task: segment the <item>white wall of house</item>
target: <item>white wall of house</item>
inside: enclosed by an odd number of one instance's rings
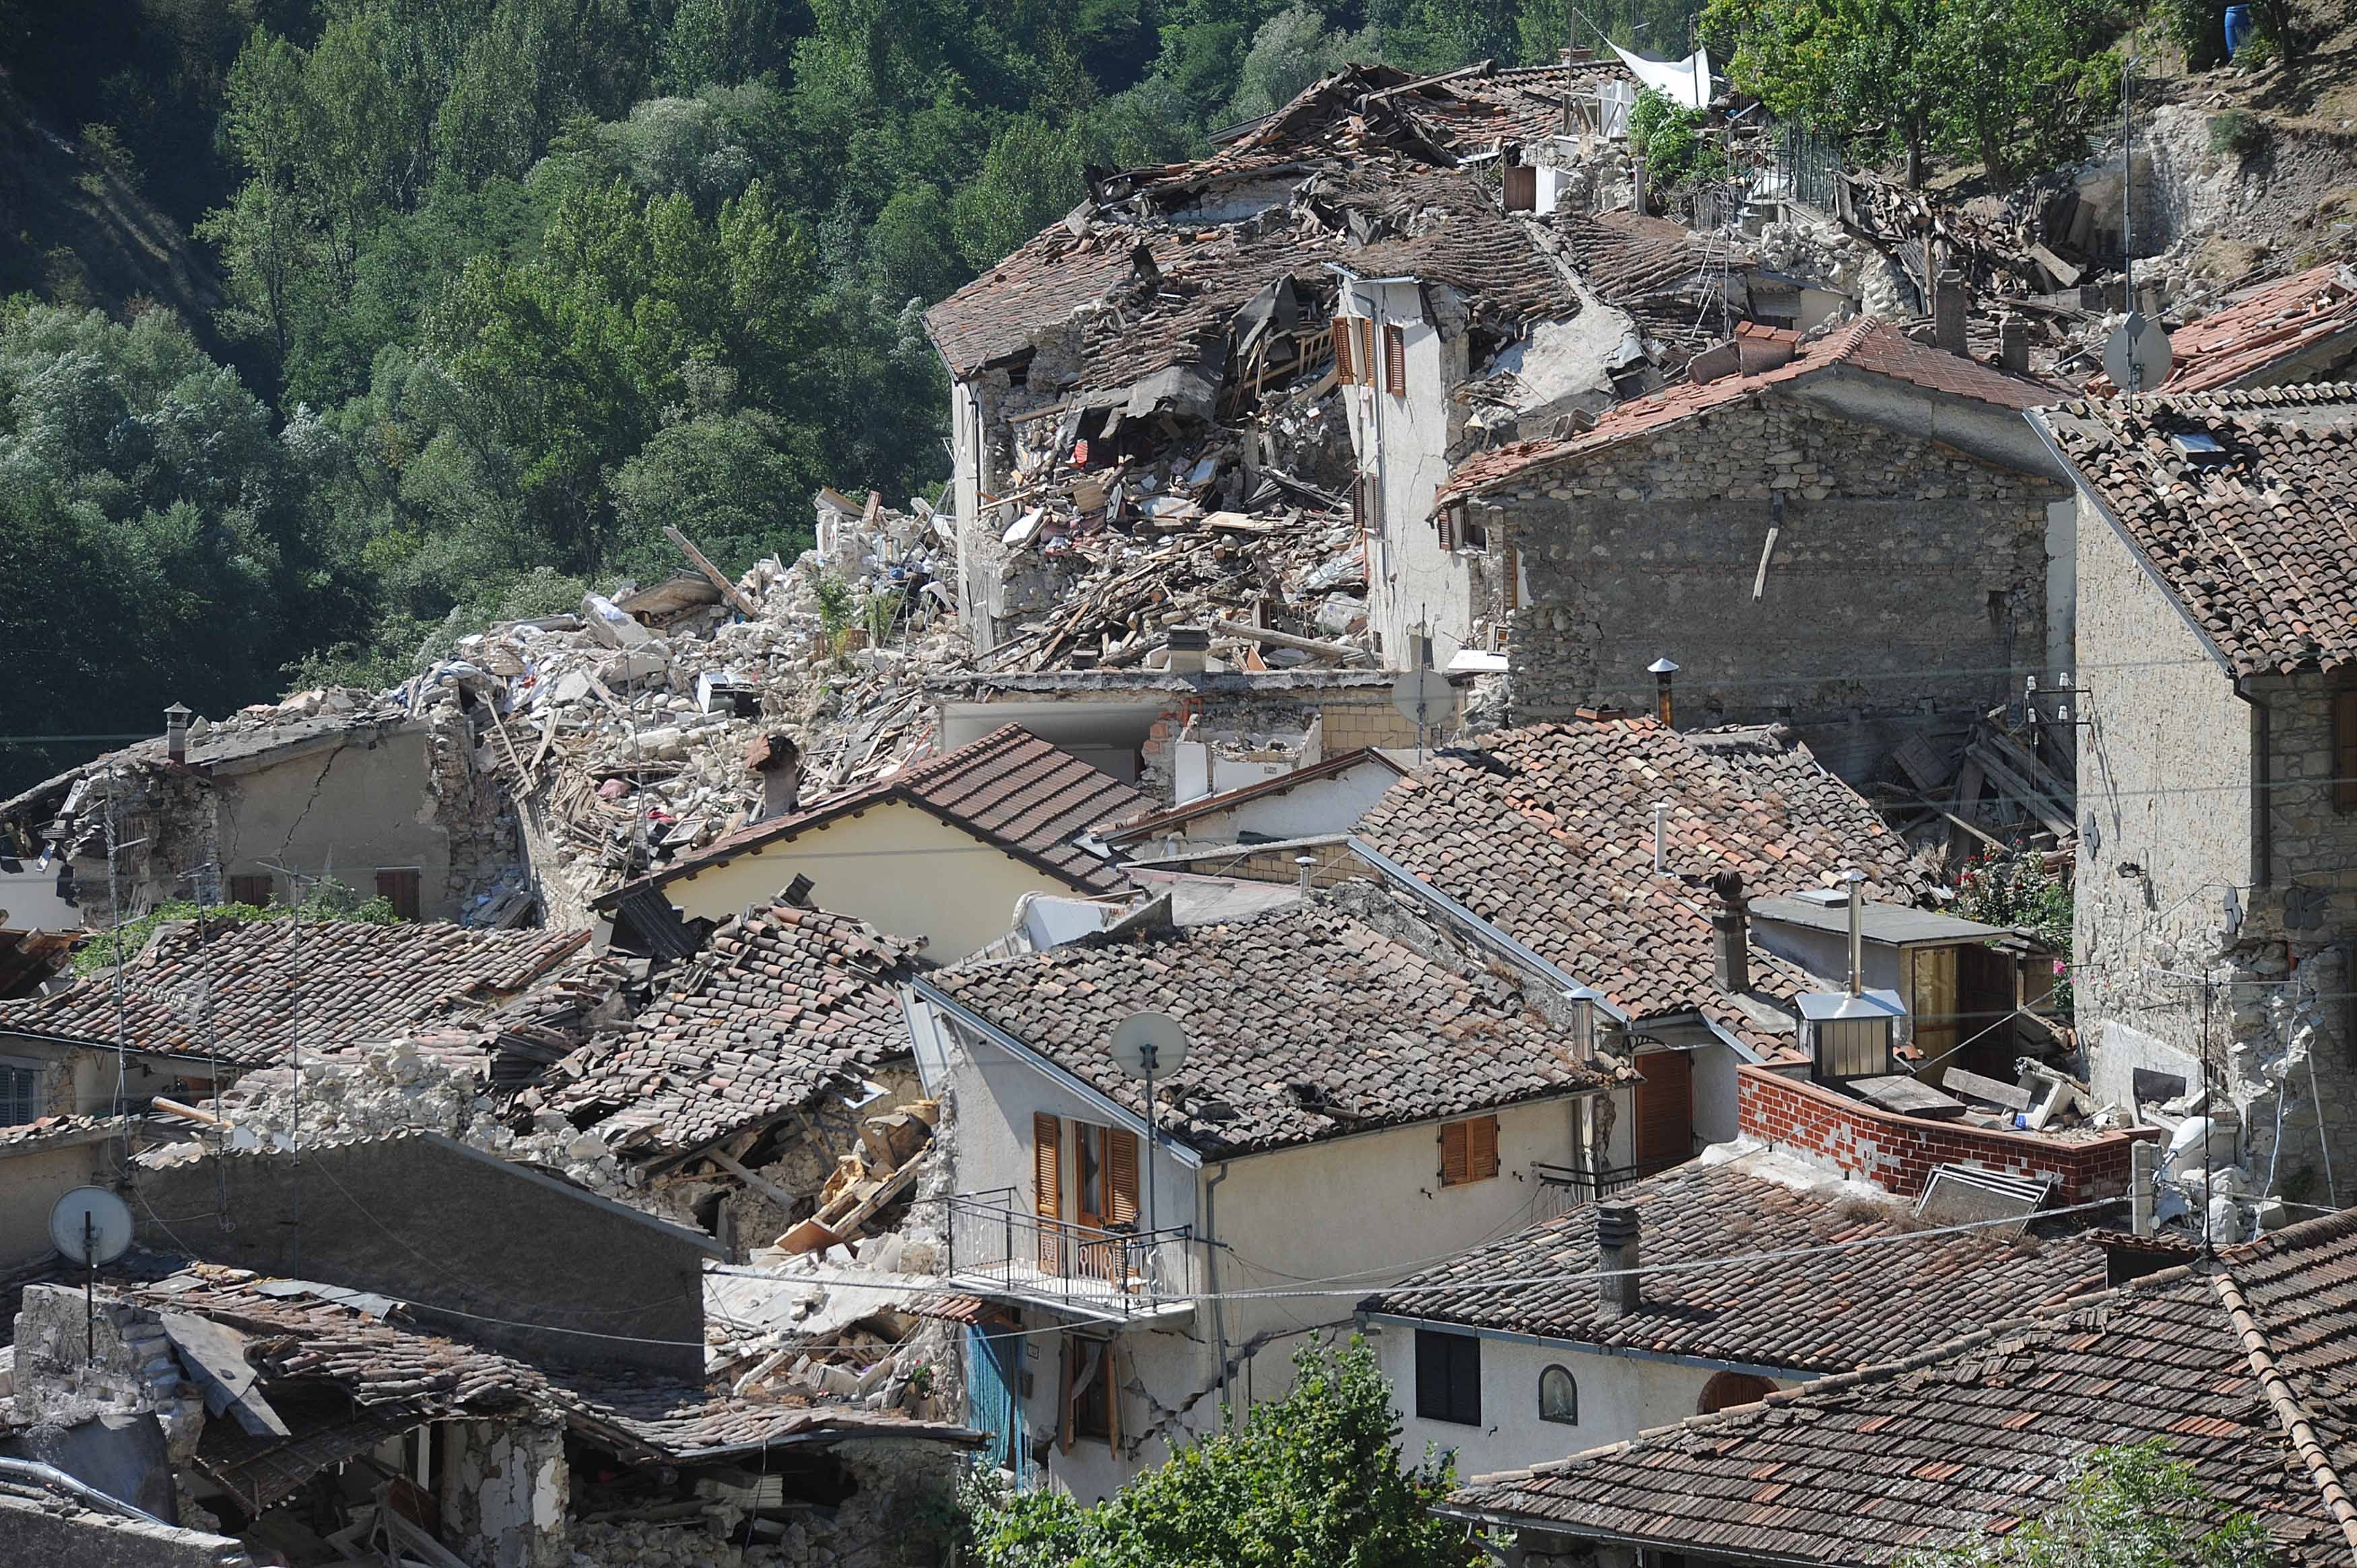
[[[1415,1324],[1385,1317],[1369,1325],[1379,1364],[1392,1385],[1402,1421],[1404,1454],[1419,1456],[1427,1445],[1455,1452],[1459,1478],[1533,1466],[1630,1438],[1643,1430],[1674,1423],[1697,1413],[1704,1388],[1721,1364],[1607,1353],[1592,1346],[1480,1333],[1481,1404],[1479,1425],[1424,1419],[1416,1414]],[[1577,1424],[1544,1421],[1540,1418],[1539,1387],[1542,1371],[1552,1365],[1569,1370],[1578,1391]],[[1791,1379],[1777,1379],[1778,1387],[1792,1386]]]
[[[1469,374],[1462,312],[1450,290],[1437,285],[1428,291],[1440,321],[1426,318],[1426,290],[1415,283],[1349,280],[1343,285],[1337,314],[1374,319],[1373,383],[1342,388],[1355,454],[1375,507],[1368,562],[1370,617],[1387,665],[1405,668],[1411,662],[1412,633],[1432,639],[1434,666],[1442,667],[1471,637],[1473,593],[1470,570],[1455,553],[1441,549],[1431,518],[1433,499],[1449,471],[1448,447],[1462,431],[1464,410],[1448,394]],[[1384,325],[1396,325],[1404,334],[1405,388],[1385,384]]]
[[[819,908],[865,919],[884,933],[911,940],[926,937],[925,957],[944,963],[965,956],[1008,933],[1017,901],[1028,892],[1071,893],[1071,885],[928,812],[897,800],[888,800],[664,884],[662,895],[686,918],[726,920],[755,904],[768,904],[799,874],[813,878],[813,900]]]
[[[1338,775],[1304,780],[1281,793],[1260,796],[1176,824],[1169,834],[1138,843],[1133,853],[1185,853],[1190,849],[1239,843],[1248,832],[1280,841],[1346,831],[1353,825],[1402,775],[1385,764],[1370,759]]]

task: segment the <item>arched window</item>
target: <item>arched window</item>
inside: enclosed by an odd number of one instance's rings
[[[1578,1397],[1576,1380],[1566,1369],[1559,1365],[1549,1365],[1542,1372],[1539,1383],[1539,1412],[1541,1421],[1577,1425],[1578,1419]]]
[[[1776,1386],[1763,1377],[1721,1370],[1706,1383],[1698,1402],[1697,1414],[1713,1413],[1734,1406],[1757,1402],[1774,1391]]]

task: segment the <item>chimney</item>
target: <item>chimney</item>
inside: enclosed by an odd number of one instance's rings
[[[1312,893],[1312,875],[1317,863],[1315,855],[1306,853],[1295,856],[1295,863],[1297,868],[1299,890],[1305,897]]]
[[[1737,349],[1740,371],[1745,376],[1760,375],[1789,364],[1798,354],[1798,333],[1791,329],[1770,328],[1747,322],[1738,325],[1732,341]]]
[[[1966,353],[1966,328],[1968,298],[1964,275],[1960,270],[1947,269],[1937,274],[1933,301],[1934,343],[1941,350],[1959,355]]]
[[[2016,314],[2008,313],[2000,317],[1998,322],[1999,357],[2001,368],[2015,374],[2027,374],[2029,367],[2028,325],[2025,318]]]
[[[1674,802],[1657,801],[1653,806],[1653,870],[1657,875],[1666,872],[1665,859],[1666,852],[1665,825],[1666,817],[1674,809]]]
[[[1740,872],[1730,870],[1715,875],[1711,883],[1720,903],[1711,917],[1714,934],[1714,983],[1721,992],[1738,995],[1749,990],[1747,903]]]
[[[1854,869],[1842,874],[1838,880],[1847,885],[1848,894],[1848,969],[1847,993],[1854,998],[1863,993],[1862,961],[1863,889],[1866,879],[1863,874]]]
[[[185,764],[188,725],[191,717],[191,710],[176,702],[164,711],[167,725],[165,736],[167,760],[175,764]]]
[[[815,908],[811,898],[814,889],[814,881],[805,874],[797,874],[780,894],[780,901],[795,908],[808,909]]]
[[[1598,1204],[1596,1208],[1599,1281],[1599,1318],[1610,1322],[1641,1310],[1641,1277],[1633,1272],[1640,1267],[1640,1220],[1636,1208],[1620,1204]]]
[[[1681,667],[1665,656],[1657,660],[1647,668],[1655,676],[1657,684],[1657,719],[1664,727],[1674,728],[1674,711],[1673,679]]]
[[[753,741],[746,750],[746,767],[759,776],[762,795],[758,822],[792,814],[798,808],[802,760],[797,744],[788,736],[776,733]]]
[[[1211,637],[1208,628],[1198,626],[1174,626],[1168,628],[1167,670],[1174,673],[1202,673],[1206,671]]]

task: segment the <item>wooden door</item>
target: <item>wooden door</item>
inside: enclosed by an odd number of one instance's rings
[[[1913,1042],[1921,1058],[1920,1075],[1935,1086],[1966,1032],[1960,1020],[1958,952],[1954,946],[1907,949],[1908,993],[1905,999],[1913,1019]]]
[[[1634,1158],[1641,1170],[1654,1170],[1683,1162],[1693,1155],[1692,1079],[1690,1053],[1677,1050],[1661,1050],[1640,1055],[1636,1064],[1644,1079],[1635,1089]]]

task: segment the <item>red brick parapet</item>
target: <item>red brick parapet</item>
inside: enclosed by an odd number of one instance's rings
[[[2158,1139],[2158,1129],[2118,1130],[2072,1139],[1932,1121],[1888,1112],[1820,1086],[1748,1064],[1738,1069],[1738,1131],[1764,1144],[1907,1198],[1921,1196],[1932,1168],[1944,1164],[1968,1165],[2006,1176],[2054,1180],[2053,1203],[2067,1205],[2124,1196],[2128,1187],[2132,1145],[2140,1139]]]

